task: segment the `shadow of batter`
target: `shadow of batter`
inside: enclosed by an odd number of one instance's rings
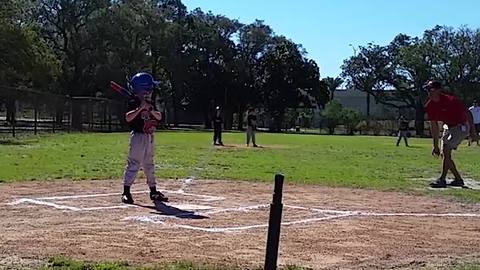
[[[173,216],[178,218],[189,219],[207,219],[208,217],[206,216],[195,214],[195,212],[193,211],[184,210],[173,206],[168,205],[163,202],[154,202],[154,206],[147,205],[135,204],[137,206],[154,210],[156,210],[156,212],[152,212],[155,214],[169,216]]]

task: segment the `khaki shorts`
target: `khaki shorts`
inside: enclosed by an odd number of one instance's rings
[[[448,127],[448,129],[444,129],[442,139],[442,149],[457,149],[458,145],[465,139],[469,136],[469,129],[468,125],[458,125],[456,126]]]

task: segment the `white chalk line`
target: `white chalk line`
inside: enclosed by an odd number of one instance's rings
[[[368,211],[354,211],[342,210],[322,209],[290,205],[284,205],[285,208],[299,209],[323,214],[327,216],[322,217],[303,219],[281,223],[285,226],[337,219],[348,217],[358,217],[362,216],[375,217],[392,217],[396,216],[425,217],[455,217],[478,218],[480,214],[472,213],[443,213],[439,214],[431,213],[379,213]],[[72,195],[68,196],[47,197],[35,199],[27,198],[23,198],[7,204],[8,205],[16,205],[26,203],[48,206],[61,210],[76,211],[92,211],[133,207],[140,207],[133,205],[107,206],[83,208],[63,205],[51,202],[46,202],[41,200],[65,200],[81,198],[100,197],[119,195],[121,193],[108,193],[106,194]],[[230,208],[218,209],[202,212],[197,212],[168,216],[170,215],[160,216],[136,216],[124,218],[124,220],[129,220],[159,224],[164,224],[165,222],[158,219],[173,218],[192,215],[211,215],[229,212],[247,212],[253,210],[268,208],[270,204],[259,204],[257,205],[243,206]],[[169,227],[173,227],[208,232],[231,232],[268,227],[268,223],[263,224],[249,225],[234,227],[217,227],[209,228],[180,224],[169,224]],[[211,206],[193,205],[196,210],[208,210]],[[216,196],[202,195],[179,192],[186,195],[199,196],[205,196],[209,198],[223,198]],[[145,193],[149,191],[140,191],[134,193]],[[185,207],[188,205],[177,205],[177,207]],[[174,191],[171,193],[178,193]]]
[[[354,211],[338,210],[324,209],[310,208],[298,206],[286,205],[286,207],[296,209],[309,210],[320,213],[324,213],[326,216],[322,217],[303,219],[281,223],[282,226],[287,226],[317,222],[352,217],[360,217],[364,216],[369,217],[393,217],[397,216],[424,217],[449,217],[456,218],[460,217],[471,218],[480,218],[480,214],[472,213],[443,213],[439,214],[431,213],[380,213],[365,211]],[[260,224],[231,227],[203,227],[181,224],[168,224],[168,229],[173,227],[212,233],[224,233],[248,230],[258,228],[263,228],[268,227],[268,223]],[[156,224],[165,224],[164,219],[167,218],[172,218],[175,216],[137,216],[133,217],[128,217],[123,220],[130,220],[144,222],[148,222]],[[214,214],[230,211],[243,211],[264,208],[269,205],[253,205],[251,206],[225,209],[210,211],[195,214],[199,215]],[[330,215],[326,213],[334,213]]]
[[[18,205],[24,203],[29,203],[31,204],[49,206],[60,210],[79,211],[93,211],[111,209],[119,209],[133,207],[133,205],[126,205],[110,206],[94,207],[82,208],[64,205],[51,202],[47,202],[39,200],[26,198],[23,198],[10,203],[5,204],[11,206]]]
[[[124,220],[144,220],[142,219],[149,220],[156,220],[156,221],[160,220],[180,217],[187,216],[196,215],[201,216],[212,215],[221,213],[232,212],[247,212],[251,210],[254,210],[268,207],[268,204],[262,204],[260,205],[242,206],[233,208],[229,208],[219,209],[209,211],[201,212],[193,212],[182,214],[182,213],[175,215],[154,215],[133,216],[124,218]],[[185,210],[197,210],[192,208],[186,208],[188,207],[182,208],[180,204],[179,206],[171,205],[180,209]],[[196,208],[202,210],[209,210],[204,208],[205,209]]]
[[[130,208],[134,207],[138,208],[142,208],[141,206],[133,205],[125,205],[127,204],[112,206],[88,207],[80,207],[82,208],[76,207],[68,206],[51,202],[46,202],[34,199],[23,198],[25,199],[20,199],[10,203],[5,204],[11,206],[18,205],[24,203],[28,203],[38,205],[43,205],[53,207],[57,209],[63,210],[76,211],[96,211],[100,210],[119,209]],[[213,207],[204,205],[182,204],[170,204],[170,206],[185,210],[207,210],[215,208]]]
[[[102,210],[117,209],[121,209],[135,207],[134,205],[118,205],[116,206],[107,206],[93,207],[81,208],[81,211],[95,211]]]
[[[234,227],[202,227],[189,225],[179,224],[168,224],[168,228],[177,228],[193,230],[212,233],[226,233],[253,229],[264,228],[268,227],[270,225],[267,223],[265,224],[261,224],[249,225]],[[344,215],[331,216],[315,218],[306,219],[288,222],[282,222],[281,225],[283,226],[287,226],[306,223],[336,219],[346,217],[352,214],[342,214]],[[146,222],[157,224],[165,224],[165,221],[157,220],[162,217],[154,216],[139,216],[135,217],[128,217],[123,220]]]
[[[227,208],[215,210],[200,213],[198,214],[205,215],[209,215],[222,213],[229,212],[246,212],[250,210],[254,210],[264,208],[266,208],[270,205],[266,204],[258,204],[260,205],[243,206],[232,208]]]
[[[75,211],[95,211],[117,209],[122,209],[132,207],[140,207],[135,205],[124,205],[126,204],[111,206],[87,207],[86,208],[74,207],[52,202],[45,202],[48,201],[62,201],[79,199],[86,198],[93,198],[115,196],[119,196],[123,193],[103,193],[101,194],[70,195],[64,196],[41,197],[39,198],[22,198],[10,203],[5,204],[8,205],[16,205],[24,203],[29,203],[31,204],[49,206],[58,209],[62,210]],[[193,197],[204,198],[202,201],[206,201],[207,202],[224,200],[224,197],[208,195],[197,194],[168,190],[159,190],[166,193],[180,194]],[[147,193],[150,191],[137,191],[131,193],[138,194]],[[204,210],[206,206],[196,205],[199,207],[203,207]]]
[[[102,194],[96,194],[76,195],[58,196],[50,197],[46,197],[36,198],[36,200],[68,200],[84,198],[109,197],[107,196],[119,196],[123,194],[121,193],[104,193]],[[160,189],[161,192],[175,194],[180,194],[188,196],[203,198],[205,198],[205,201],[216,201],[223,200],[226,198],[219,196],[208,195],[189,193],[178,191]],[[138,194],[147,193],[150,191],[138,191],[134,192],[130,192],[133,194]]]
[[[38,200],[68,200],[84,198],[89,198],[104,197],[115,196],[119,196],[123,193],[104,193],[102,194],[96,194],[76,195],[57,196],[51,197],[45,197],[35,198]],[[149,191],[139,191],[130,193],[134,194],[149,193],[147,192]]]
[[[197,194],[180,191],[162,190],[160,191],[164,191],[166,193],[180,194],[190,196],[202,198],[205,198],[204,202],[205,201],[216,201],[225,200],[225,197],[218,196],[208,195]]]
[[[16,205],[24,203],[29,203],[39,205],[43,205],[53,207],[57,209],[64,210],[77,211],[81,211],[81,208],[74,207],[57,204],[56,203],[46,202],[34,199],[24,198],[23,198],[7,204],[8,205]]]
[[[349,213],[352,211],[339,210],[321,209],[314,208],[308,207],[297,206],[289,205],[284,205],[284,207],[296,209],[305,210],[316,212],[325,213],[340,214]]]
[[[471,217],[475,218],[480,217],[480,214],[470,213],[445,213],[441,214],[427,213],[383,213],[365,212],[361,212],[356,215],[363,216],[387,216],[385,217],[392,216],[400,216],[421,217]]]
[[[200,171],[206,169],[206,166],[211,154],[215,148],[212,144],[210,146],[207,151],[200,158],[195,167],[193,167],[189,174],[190,176],[185,179],[183,179],[181,187],[176,191],[179,193],[184,193],[192,183],[197,177]]]

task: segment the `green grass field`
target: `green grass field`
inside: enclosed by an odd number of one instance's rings
[[[238,270],[235,268],[227,268],[199,265],[195,265],[188,263],[181,263],[170,265],[147,266],[137,267],[124,263],[109,262],[97,263],[90,263],[63,258],[52,258],[45,267],[41,268],[41,270]],[[447,270],[480,270],[480,266],[470,265],[462,265],[460,266],[441,268]],[[286,270],[306,270],[309,268],[304,268],[293,266],[287,266],[279,269]],[[257,270],[263,269],[261,266]]]
[[[261,181],[271,181],[277,172],[284,173],[288,182],[315,184],[336,187],[346,187],[418,193],[422,194],[446,196],[472,202],[480,202],[480,192],[476,190],[452,189],[442,192],[438,192],[427,189],[428,180],[414,180],[418,178],[432,178],[438,175],[440,168],[440,160],[431,157],[431,139],[410,139],[410,148],[395,146],[396,137],[330,136],[259,133],[257,138],[260,148],[245,148],[243,133],[224,133],[224,141],[228,146],[219,148],[211,145],[211,132],[191,132],[157,132],[156,137],[156,154],[157,174],[158,178],[184,178],[194,176],[198,178]],[[121,178],[128,148],[128,133],[103,134],[86,133],[84,134],[61,134],[23,137],[19,139],[5,138],[0,140],[0,182],[66,179],[75,180]],[[47,270],[60,269],[109,269],[113,270],[154,269],[188,270],[199,269],[205,270],[222,269],[217,267],[193,265],[188,263],[160,266],[133,266],[120,262],[90,263],[60,258],[54,258],[41,269]],[[459,168],[465,177],[480,179],[480,146],[467,147],[465,142],[454,156]],[[465,270],[480,269],[474,264],[445,269]],[[302,269],[291,266],[284,269]]]
[[[348,187],[395,191],[437,193],[426,188],[428,181],[415,179],[437,177],[440,171],[440,160],[431,156],[431,139],[410,139],[410,148],[394,146],[396,138],[389,137],[339,136],[327,136],[259,133],[257,140],[261,148],[244,147],[245,134],[241,133],[224,133],[224,141],[228,147],[217,148],[211,145],[211,132],[157,132],[156,137],[156,155],[157,177],[162,178],[185,178],[191,176],[199,178],[262,181],[270,181],[277,172],[284,173],[288,182],[307,183],[337,187]],[[67,134],[47,135],[35,137],[31,136],[19,139],[4,139],[0,141],[0,182],[35,180],[73,179],[75,180],[94,179],[121,178],[128,148],[128,133],[86,133],[84,134]],[[466,141],[454,155],[458,167],[465,177],[480,179],[480,146],[466,147]],[[480,192],[474,190],[450,189],[440,194],[477,202],[480,201]]]

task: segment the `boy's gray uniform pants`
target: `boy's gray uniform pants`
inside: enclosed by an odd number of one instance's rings
[[[139,133],[131,132],[130,138],[128,158],[127,159],[127,163],[124,174],[124,186],[131,186],[134,182],[137,174],[140,168],[143,168],[144,173],[147,179],[147,183],[150,188],[156,186],[156,182],[154,174],[155,167],[154,166],[154,135],[152,134]]]

